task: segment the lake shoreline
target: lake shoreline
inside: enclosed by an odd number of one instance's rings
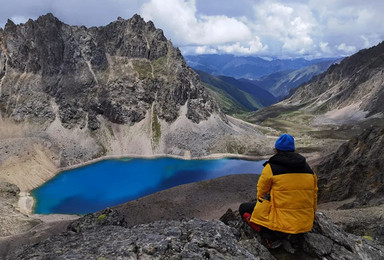
[[[271,157],[271,155],[263,156],[255,156],[236,154],[225,153],[219,154],[213,154],[205,156],[199,157],[182,156],[176,155],[167,154],[145,155],[128,154],[126,155],[110,155],[104,156],[97,158],[78,164],[60,168],[59,169],[58,173],[54,174],[56,175],[61,172],[89,165],[98,162],[106,160],[116,159],[117,160],[130,158],[128,159],[154,159],[167,157],[168,158],[187,160],[199,160],[222,159],[226,158],[230,159],[234,159],[257,160],[261,160],[266,159]]]
[[[236,154],[225,153],[215,154],[211,154],[206,156],[198,157],[192,157],[187,153],[183,156],[166,154],[146,155],[129,154],[123,155],[112,155],[104,156],[78,164],[60,168],[55,172],[52,178],[56,177],[60,172],[71,170],[93,164],[99,162],[107,160],[138,159],[147,159],[170,158],[184,160],[203,160],[222,159],[226,158],[231,159],[240,159],[254,161],[258,161],[266,159],[271,156],[255,156]],[[34,197],[29,193],[33,190],[27,190],[20,193],[19,198],[16,209],[22,213],[30,216],[35,215],[52,215],[50,214],[38,214],[32,213],[36,202]],[[42,185],[52,179],[50,179],[40,185]],[[75,214],[67,214],[70,215],[77,215]]]

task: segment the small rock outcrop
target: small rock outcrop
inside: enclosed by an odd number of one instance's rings
[[[126,228],[124,219],[115,210],[107,209],[101,212],[89,215],[69,225],[67,232],[31,246],[20,248],[8,255],[6,259],[137,259],[264,259],[268,260],[279,259],[382,259],[384,254],[383,248],[371,241],[346,233],[330,222],[321,214],[317,214],[318,218],[312,231],[303,235],[293,243],[293,238],[284,239],[282,249],[269,251],[259,236],[255,233],[242,221],[238,215],[229,210],[222,219],[228,224],[219,221],[195,219],[185,219],[177,221],[157,221]]]
[[[39,220],[30,218],[22,213],[15,209],[15,205],[17,205],[18,197],[21,190],[15,185],[10,183],[4,182],[0,182],[0,238],[0,259],[2,255],[1,252],[2,248],[1,243],[1,238],[14,235],[20,233],[24,232],[41,223]]]
[[[7,198],[16,198],[16,196],[20,193],[20,189],[15,185],[10,183],[4,182],[0,182],[0,197]]]

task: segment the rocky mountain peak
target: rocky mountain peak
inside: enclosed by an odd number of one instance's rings
[[[129,19],[129,23],[132,25],[139,27],[140,26],[145,26],[145,24],[146,24],[144,20],[140,15],[136,14],[135,13],[131,19]]]
[[[62,24],[62,22],[51,13],[48,13],[44,15],[38,17],[37,22],[38,23],[46,23],[51,22],[58,23]],[[29,21],[34,21],[31,19],[29,19]]]
[[[16,29],[16,25],[12,20],[8,19],[6,24],[4,28],[4,31],[9,32],[11,32],[15,30]]]
[[[152,22],[146,22],[137,14],[127,20],[120,18],[106,26],[90,28],[66,25],[49,13],[25,24],[15,25],[12,21],[8,22],[0,39],[0,65],[4,72],[0,77],[2,84],[0,95],[0,112],[3,116],[21,120],[29,120],[50,123],[58,116],[62,124],[68,128],[78,126],[96,130],[100,124],[98,117],[102,117],[114,123],[132,125],[144,119],[147,112],[153,107],[160,118],[172,123],[178,116],[181,106],[188,105],[187,117],[195,123],[205,120],[213,113],[220,113],[217,105],[205,91],[195,73],[187,67],[179,50],[173,47],[171,42],[166,39],[162,30],[156,28]],[[22,99],[23,103],[16,101]]]

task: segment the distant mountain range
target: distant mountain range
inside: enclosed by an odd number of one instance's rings
[[[268,91],[280,100],[288,96],[291,90],[299,86],[304,83],[308,82],[312,77],[324,72],[333,64],[338,63],[342,60],[342,58],[335,60],[328,60],[324,61],[314,64],[295,70],[289,70],[276,72],[262,77],[255,80],[240,79],[245,82],[250,82]]]
[[[206,84],[211,93],[216,99],[226,114],[234,114],[257,110],[263,107],[269,106],[288,96],[291,90],[308,81],[314,76],[319,74],[325,71],[333,64],[342,60],[338,60],[332,60],[324,61],[295,70],[289,70],[277,72],[271,74],[254,80],[246,79],[237,79],[229,76],[219,75],[215,76],[200,70],[195,70],[200,76],[202,82]]]
[[[241,81],[231,77],[223,76],[214,76],[205,72],[196,70],[201,80],[206,86],[211,93],[211,94],[218,102],[225,113],[230,114],[252,111],[274,104],[277,100],[274,96],[267,91],[250,82]]]
[[[283,114],[301,115],[308,125],[342,125],[349,128],[349,125],[353,125],[353,129],[364,128],[371,125],[380,125],[384,123],[384,108],[383,104],[384,96],[384,41],[376,46],[366,49],[361,50],[352,56],[344,58],[340,63],[331,65],[326,72],[313,77],[309,82],[300,86],[292,91],[289,98],[271,106],[259,110],[248,117],[248,121],[259,124],[281,118]]]
[[[274,73],[284,71],[291,71],[322,62],[327,62],[336,60],[338,58],[331,58],[307,60],[302,58],[294,59],[277,59],[269,60],[258,57],[242,56],[236,56],[228,54],[223,55],[215,54],[203,54],[205,55],[185,56],[185,59],[188,65],[196,70],[204,71],[213,75],[223,75],[238,78],[255,79]]]

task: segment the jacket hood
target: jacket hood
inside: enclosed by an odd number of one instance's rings
[[[271,163],[284,166],[293,169],[301,169],[305,167],[306,165],[306,161],[305,157],[295,152],[285,152],[279,151],[277,155],[272,156],[264,165],[264,167],[267,163]]]

